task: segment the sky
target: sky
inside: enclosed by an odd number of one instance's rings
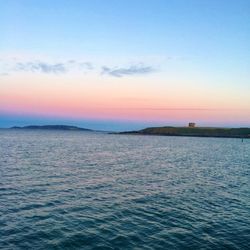
[[[250,127],[250,0],[126,0],[122,1],[112,0],[36,0],[0,0],[0,127],[52,124],[75,125],[88,128],[110,130],[123,130],[138,129],[150,126],[163,126],[167,125],[186,126],[188,122],[196,122],[198,126]]]

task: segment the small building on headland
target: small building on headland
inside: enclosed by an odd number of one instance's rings
[[[197,125],[193,122],[190,122],[188,125],[189,128],[195,128],[196,126]]]

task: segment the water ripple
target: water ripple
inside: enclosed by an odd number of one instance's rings
[[[81,132],[39,131],[7,131],[0,131],[0,248],[9,250],[20,249],[132,249],[250,249],[250,195],[249,191],[250,155],[250,140],[241,141],[237,139],[196,138],[149,136],[135,136],[95,134]]]

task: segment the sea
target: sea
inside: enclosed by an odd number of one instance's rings
[[[12,250],[19,249],[53,249],[113,250],[193,249],[250,249],[250,140],[223,138],[206,138],[128,135],[75,131],[57,131],[0,129],[0,249]]]

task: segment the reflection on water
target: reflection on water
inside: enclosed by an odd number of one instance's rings
[[[0,248],[7,249],[250,249],[250,195],[249,190],[250,150],[250,139],[243,142],[239,139],[197,138],[150,136],[115,135],[63,131],[29,131],[1,130],[0,135]]]

